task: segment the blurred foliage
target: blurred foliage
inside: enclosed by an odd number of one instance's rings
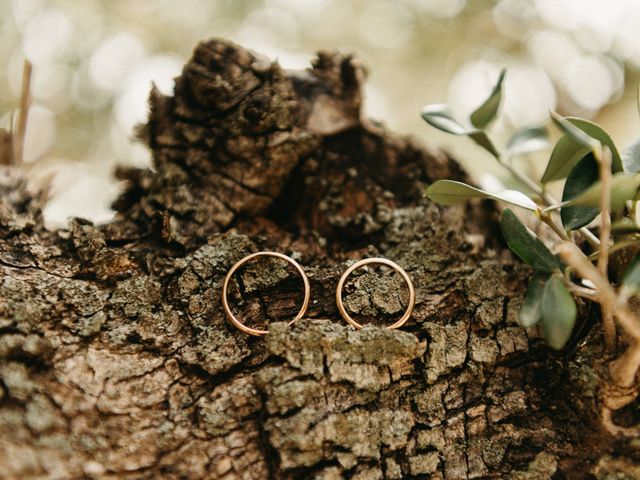
[[[553,349],[562,350],[573,336],[577,315],[577,307],[570,292],[601,304],[605,341],[608,348],[613,348],[617,341],[613,321],[615,315],[629,334],[634,335],[639,321],[626,301],[637,292],[640,255],[640,220],[637,209],[640,199],[640,152],[633,146],[625,151],[622,158],[611,137],[601,126],[588,120],[574,117],[563,117],[551,111],[551,120],[562,134],[549,155],[545,173],[540,177],[530,177],[512,163],[518,155],[514,146],[530,143],[532,138],[547,138],[539,127],[517,132],[508,142],[504,152],[495,146],[486,128],[496,120],[502,97],[505,74],[502,70],[489,97],[466,119],[454,118],[449,107],[443,104],[428,105],[422,109],[422,118],[432,126],[446,133],[469,138],[494,156],[495,163],[519,182],[521,189],[491,193],[457,181],[439,180],[428,186],[425,193],[434,202],[445,205],[452,205],[476,198],[488,198],[524,209],[538,221],[537,232],[544,223],[555,236],[552,250],[507,207],[502,212],[500,224],[503,238],[513,253],[534,270],[518,320],[525,328],[541,323],[543,336]],[[621,288],[616,293],[618,279],[609,277],[610,253],[625,249],[636,258],[626,268]],[[563,180],[562,202],[558,202],[548,192],[548,183]],[[635,375],[634,361],[624,360]],[[573,242],[571,254],[567,254],[567,245]],[[597,227],[599,239],[590,228]],[[544,148],[546,144],[538,142],[536,146]],[[639,351],[640,343],[631,348]],[[552,253],[553,248],[561,258]],[[624,228],[617,228],[621,221]],[[597,262],[597,270],[591,262]],[[578,248],[584,242],[584,249]]]
[[[524,125],[544,123],[549,109],[589,118],[599,115],[610,115],[606,123],[623,145],[631,136],[631,115],[625,86],[640,64],[640,4],[634,0],[497,0],[244,0],[82,0],[6,0],[0,3],[0,26],[3,40],[0,49],[0,127],[8,128],[11,111],[16,108],[20,93],[22,65],[26,58],[34,64],[33,95],[25,149],[26,163],[38,161],[41,176],[56,171],[57,193],[46,215],[60,221],[72,213],[100,220],[109,217],[107,205],[116,190],[108,174],[116,163],[147,165],[147,150],[131,141],[132,126],[145,119],[147,95],[153,80],[166,93],[197,41],[212,36],[224,36],[276,59],[287,68],[304,68],[318,49],[338,49],[355,53],[370,67],[371,77],[367,87],[367,113],[399,131],[424,135],[415,107],[447,97],[456,115],[471,113],[489,93],[499,70],[509,67],[496,135],[507,135]],[[466,159],[472,173],[483,171],[478,165],[480,158],[442,136],[432,136],[430,143],[440,144]]]

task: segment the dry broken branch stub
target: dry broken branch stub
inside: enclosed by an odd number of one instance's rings
[[[465,179],[456,163],[361,118],[361,91],[365,73],[357,60],[335,53],[321,53],[307,72],[291,72],[230,42],[216,39],[200,44],[177,81],[173,97],[152,92],[150,122],[139,131],[153,152],[153,170],[121,169],[118,173],[129,185],[117,203],[117,219],[100,228],[77,218],[62,232],[45,231],[39,206],[20,184],[3,176],[0,194],[0,468],[5,478],[336,478],[584,478],[590,471],[604,479],[632,472],[638,459],[632,443],[619,444],[597,428],[596,384],[602,355],[600,332],[592,331],[562,355],[549,357],[541,340],[515,323],[528,271],[514,262],[497,236],[495,210],[483,203],[445,208],[434,205],[420,195],[425,184],[441,178]],[[389,257],[408,270],[416,287],[416,305],[411,319],[400,332],[372,326],[356,332],[340,319],[334,303],[335,284],[348,261],[369,256]],[[299,307],[299,279],[291,271],[260,262],[240,271],[235,309],[250,325],[271,327],[265,338],[247,337],[228,324],[219,299],[224,274],[239,259],[257,250],[276,250],[293,256],[309,274],[313,296],[308,316],[290,327],[275,320],[292,318]],[[393,277],[361,279],[357,289],[347,289],[343,298],[349,313],[392,322],[407,307]],[[620,412],[620,421],[632,421],[634,413]],[[389,294],[377,295],[381,281]]]

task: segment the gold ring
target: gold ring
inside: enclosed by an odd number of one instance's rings
[[[340,278],[336,291],[336,303],[341,316],[356,329],[361,329],[362,325],[355,320],[347,313],[342,300],[342,291],[346,280],[353,271],[362,266],[369,264],[378,264],[385,265],[392,268],[402,276],[409,290],[409,301],[408,308],[400,319],[386,328],[391,329],[396,329],[404,325],[411,315],[415,302],[415,293],[413,285],[406,271],[394,262],[383,258],[367,258],[357,262],[347,269]]]
[[[267,334],[268,330],[255,329],[247,326],[242,323],[235,317],[230,308],[227,297],[227,292],[229,283],[234,273],[245,263],[257,257],[264,256],[274,257],[286,260],[290,264],[294,266],[303,279],[305,290],[303,304],[299,312],[290,324],[302,318],[306,312],[308,308],[310,297],[310,285],[307,277],[301,266],[293,259],[285,255],[275,252],[263,251],[248,255],[233,265],[227,274],[224,280],[222,290],[222,304],[229,321],[238,329],[250,335],[259,336]]]

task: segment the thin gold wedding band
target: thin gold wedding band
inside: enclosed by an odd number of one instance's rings
[[[385,265],[392,268],[402,276],[409,290],[409,300],[407,309],[401,318],[393,324],[385,328],[396,329],[404,325],[411,315],[415,302],[415,293],[413,285],[406,271],[394,262],[383,258],[368,258],[359,261],[354,264],[345,271],[339,281],[336,290],[336,303],[339,311],[344,320],[357,329],[361,329],[363,326],[350,316],[345,309],[342,299],[342,291],[346,280],[353,271],[362,266],[369,264],[378,264]]]
[[[227,296],[228,286],[233,275],[243,264],[257,257],[266,256],[279,258],[285,260],[290,264],[294,266],[303,279],[304,287],[304,297],[302,306],[299,312],[290,324],[302,318],[305,314],[308,308],[310,297],[310,286],[309,281],[302,267],[296,261],[289,257],[277,252],[263,251],[248,255],[233,265],[227,274],[224,280],[222,290],[222,304],[229,321],[238,329],[250,335],[259,336],[267,334],[268,330],[255,329],[247,326],[240,322],[232,312],[229,305]]]

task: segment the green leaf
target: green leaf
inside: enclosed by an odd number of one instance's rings
[[[636,173],[640,172],[640,139],[637,139],[628,147],[623,151],[622,156],[622,161],[625,172],[632,173]]]
[[[561,131],[576,143],[589,148],[590,150],[597,146],[597,144],[591,136],[579,128],[568,118],[564,118],[555,112],[550,113],[552,120]]]
[[[586,133],[592,138],[600,142],[604,146],[608,147],[612,156],[612,172],[616,173],[624,171],[620,155],[614,142],[610,136],[602,127],[595,123],[587,120],[574,117],[568,117],[567,119],[574,125]]]
[[[524,301],[519,311],[518,318],[521,325],[526,328],[533,326],[541,320],[542,316],[542,301],[544,288],[549,277],[549,275],[544,273],[534,273],[529,283]]]
[[[551,273],[560,270],[560,265],[557,259],[548,249],[528,228],[524,226],[513,212],[506,207],[502,213],[500,223],[503,236],[508,246],[518,257],[538,271]]]
[[[640,233],[640,227],[634,221],[627,217],[624,217],[614,222],[611,226],[612,232],[620,234],[631,233]]]
[[[563,131],[567,132],[556,144],[541,180],[542,184],[555,180],[565,178],[580,160],[597,146],[596,141],[609,148],[612,156],[612,171],[615,173],[623,171],[622,161],[619,153],[611,137],[598,125],[587,120],[571,117],[564,118],[552,114],[555,124],[560,124]]]
[[[640,185],[640,174],[630,175],[621,172],[614,175],[611,180],[611,210],[614,212],[619,211],[625,206],[625,202],[634,198],[638,192]],[[581,194],[569,201],[563,203],[562,207],[571,206],[581,206],[598,208],[600,204],[601,190],[601,182],[598,181]]]
[[[564,188],[562,198],[563,202],[568,201],[578,196],[599,180],[599,168],[596,160],[591,152],[588,155],[581,159],[573,169],[567,178]],[[566,206],[561,209],[561,218],[564,228],[570,230],[576,230],[590,223],[599,213],[599,208],[580,206]]]
[[[538,151],[545,149],[549,146],[548,137],[548,130],[544,127],[526,127],[519,130],[508,140],[506,147],[508,155],[511,156],[521,155]]]
[[[522,193],[514,190],[506,190],[496,193],[490,193],[476,188],[460,182],[449,180],[439,180],[430,185],[425,192],[428,198],[437,203],[445,205],[452,205],[470,200],[474,198],[489,198],[508,203],[530,210],[535,211],[537,207],[535,203],[528,197]]]
[[[439,130],[456,135],[468,135],[474,132],[476,130],[465,126],[458,122],[454,117],[449,106],[442,104],[433,104],[424,107],[421,113],[422,118],[428,123]]]
[[[581,119],[564,117],[554,112],[550,112],[551,119],[561,131],[575,142],[585,147],[587,147],[591,150],[598,145],[595,140],[587,133],[578,127],[572,120],[583,120]]]
[[[499,158],[500,154],[489,138],[486,133],[473,127],[463,125],[462,123],[455,119],[449,107],[443,104],[425,105],[421,113],[422,118],[429,124],[438,129],[447,133],[461,136],[464,135],[469,137],[477,144],[492,154],[495,158]]]
[[[491,154],[494,158],[498,159],[500,158],[500,154],[494,145],[485,132],[481,131],[477,131],[468,135],[475,143],[483,148]]]
[[[502,87],[506,72],[504,68],[500,73],[497,81],[489,97],[471,114],[470,119],[472,125],[479,129],[484,129],[495,117],[498,111],[502,97]]]
[[[577,310],[575,302],[573,298],[566,288],[560,275],[553,275],[546,284],[544,289],[542,301],[542,325],[544,337],[552,348],[559,350],[563,348],[570,338],[574,327],[577,314]]]
[[[623,285],[626,289],[635,294],[635,293],[640,292],[640,254],[635,257],[635,258],[629,265],[626,270],[623,279]]]
[[[558,140],[552,151],[550,159],[541,179],[541,183],[547,183],[551,181],[565,178],[579,161],[581,159],[590,152],[590,148],[575,142],[569,137],[565,135]]]

